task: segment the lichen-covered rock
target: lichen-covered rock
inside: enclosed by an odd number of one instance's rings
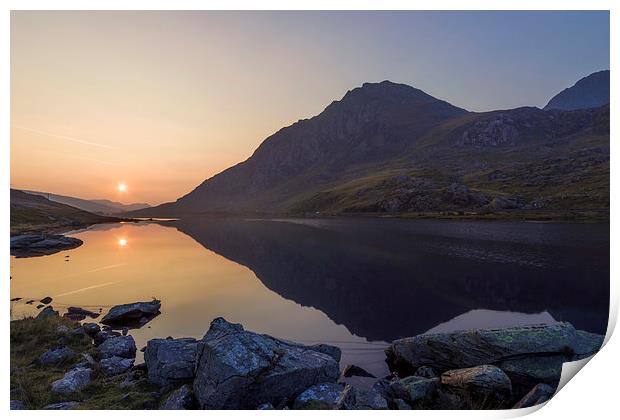
[[[102,358],[108,358],[114,356],[131,359],[135,358],[137,349],[136,348],[135,341],[132,336],[117,336],[109,338],[99,345],[98,348]]]
[[[488,403],[505,401],[511,396],[512,386],[510,379],[502,370],[495,366],[489,365],[484,365],[476,367],[452,370],[443,373],[441,377],[441,384],[455,389],[469,401],[479,401]]]
[[[312,386],[301,393],[295,400],[293,404],[293,409],[337,409],[354,406],[355,401],[354,393],[350,392],[346,385],[335,383],[323,383]]]
[[[43,407],[44,410],[71,410],[76,408],[79,404],[79,403],[74,401],[71,401],[67,402],[63,402],[50,404]]]
[[[173,392],[172,392],[160,407],[160,410],[187,410],[193,408],[194,403],[194,399],[191,385],[185,384]]]
[[[75,357],[76,353],[68,347],[64,346],[59,348],[49,350],[44,353],[40,356],[39,361],[42,365],[54,365],[63,363]]]
[[[299,344],[291,343],[268,336],[244,330],[240,324],[232,324],[220,317],[212,322],[209,330],[202,340],[198,342],[197,355],[196,376],[194,382],[194,392],[201,408],[218,409],[252,409],[263,403],[270,403],[277,407],[283,402],[291,400],[305,390],[316,384],[334,382],[339,378],[339,365],[333,357]]]
[[[556,389],[546,384],[541,383],[537,385],[529,392],[518,402],[512,407],[516,409],[530,407],[541,403],[546,401],[552,397]]]
[[[404,400],[408,403],[411,404],[428,401],[433,397],[440,382],[438,378],[427,378],[413,376],[394,381],[390,385],[390,391],[393,396]]]
[[[125,358],[117,356],[113,356],[100,360],[99,364],[101,369],[107,376],[111,376],[118,375],[127,371],[133,366],[134,360],[133,358]]]
[[[53,382],[51,385],[52,391],[63,394],[73,393],[81,390],[87,386],[91,381],[92,370],[88,368],[75,368],[65,374],[63,378]]]
[[[190,338],[180,338],[178,339],[153,339],[148,341],[144,356],[148,371],[149,380],[152,382],[161,386],[174,386],[193,381],[196,362],[196,356],[197,340]]]
[[[135,323],[140,323],[140,319],[144,317],[148,319],[158,315],[161,307],[161,302],[158,300],[154,300],[149,302],[138,302],[114,306],[110,310],[102,319],[101,323],[109,325],[129,325]]]

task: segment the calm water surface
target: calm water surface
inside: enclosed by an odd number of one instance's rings
[[[162,314],[132,334],[141,348],[152,337],[203,337],[213,317],[222,316],[230,321],[242,323],[247,329],[305,343],[326,342],[343,348],[343,364],[356,363],[378,376],[386,373],[383,351],[387,342],[397,338],[432,331],[570,321],[578,328],[603,334],[606,330],[609,298],[609,224],[591,224],[353,219],[222,220],[193,219],[155,223],[149,222],[101,225],[69,234],[85,241],[81,247],[49,256],[11,260],[11,297],[22,297],[22,301],[12,304],[13,319],[39,312],[25,300],[52,296],[55,309],[77,306],[105,311],[112,305],[156,298],[162,300]]]

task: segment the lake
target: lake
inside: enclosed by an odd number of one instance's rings
[[[162,300],[161,314],[143,328],[131,331],[140,349],[151,337],[203,337],[215,316],[243,324],[246,329],[304,343],[331,343],[343,349],[342,366],[354,362],[377,376],[387,374],[383,351],[389,341],[426,332],[569,321],[579,329],[604,334],[607,326],[609,299],[609,224],[597,224],[343,218],[318,219],[246,220],[204,218],[159,222],[146,222],[98,225],[68,234],[84,240],[82,247],[43,257],[11,259],[11,298],[19,297],[23,300],[10,304],[13,319],[39,312],[25,301],[51,296],[55,310],[75,306],[106,312],[109,306],[154,298]]]

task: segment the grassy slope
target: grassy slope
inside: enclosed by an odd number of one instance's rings
[[[95,369],[92,383],[80,392],[70,395],[61,396],[51,391],[51,383],[61,378],[81,358],[80,354],[85,353],[95,356],[97,351],[89,338],[85,335],[57,332],[58,326],[67,326],[70,330],[79,327],[79,323],[60,317],[50,317],[39,320],[30,317],[10,322],[10,337],[11,389],[19,389],[11,399],[21,400],[28,409],[39,409],[48,404],[67,401],[79,401],[79,409],[141,409],[148,405],[157,406],[158,402],[152,393],[158,389],[155,385],[146,384],[133,388],[123,389],[118,386],[124,379],[123,375],[107,378]],[[61,344],[66,345],[76,352],[76,357],[60,365],[42,367],[32,363],[46,351]]]
[[[118,218],[97,215],[63,204],[51,201],[41,196],[28,194],[18,190],[11,189],[11,209],[10,218],[11,234],[31,232],[50,232],[57,231],[63,228],[76,227],[83,227],[92,224],[118,221]]]

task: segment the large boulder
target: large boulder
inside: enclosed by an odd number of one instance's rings
[[[212,322],[209,330],[202,340],[197,343],[196,376],[194,382],[194,392],[200,407],[210,409],[252,409],[264,403],[270,403],[276,407],[292,400],[302,392],[315,384],[335,382],[339,376],[339,364],[333,357],[299,344],[287,342],[273,337],[244,330],[240,324],[232,324],[219,317]]]
[[[194,402],[192,387],[188,384],[184,384],[184,385],[172,392],[161,405],[159,410],[187,410],[193,408]]]
[[[40,234],[26,234],[10,237],[10,254],[18,258],[23,257],[29,257],[53,254],[62,250],[74,249],[84,243],[78,238],[67,237],[62,235]]]
[[[151,319],[160,313],[161,303],[159,300],[155,300],[148,302],[138,302],[127,304],[119,305],[112,307],[108,313],[102,318],[101,323],[108,325],[118,326],[140,324],[142,318]]]
[[[64,346],[59,348],[49,350],[45,352],[40,356],[39,361],[42,365],[55,365],[63,363],[75,357],[76,353],[68,347]]]
[[[425,403],[431,400],[434,396],[440,382],[438,378],[427,378],[415,376],[409,377],[393,381],[389,387],[389,393],[396,398],[404,400],[409,404]]]
[[[51,385],[53,391],[62,394],[67,394],[77,392],[86,387],[91,381],[92,369],[86,368],[75,368],[65,374],[63,378],[53,382]]]
[[[507,400],[511,397],[512,389],[512,385],[510,379],[502,370],[495,366],[489,365],[484,365],[476,367],[452,370],[442,373],[441,380],[442,385],[455,389],[460,395],[464,396],[466,400],[494,406]]]
[[[538,382],[553,384],[558,382],[561,371],[562,363],[580,358],[584,355],[591,354],[601,348],[602,336],[578,331],[570,323],[559,323],[550,325],[540,325],[495,329],[482,329],[449,333],[424,334],[394,341],[386,351],[388,366],[402,375],[411,374],[424,365],[440,373],[453,369],[467,368],[483,365],[495,365],[501,368],[520,389],[526,386],[525,392]]]
[[[131,359],[135,358],[136,352],[136,347],[135,342],[132,336],[118,336],[109,338],[99,345],[98,348],[102,358],[108,358],[114,356]]]
[[[153,339],[148,341],[144,356],[148,371],[149,380],[154,383],[166,387],[179,385],[193,380],[196,363],[196,356],[197,340],[190,338],[182,338],[178,339]]]

